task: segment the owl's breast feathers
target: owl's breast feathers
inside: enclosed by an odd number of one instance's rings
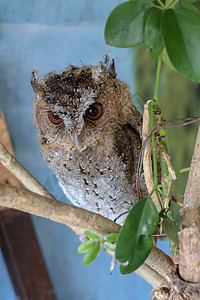
[[[136,173],[137,165],[141,143],[139,132],[129,124],[117,125],[112,135],[108,133],[102,136],[101,142],[94,145],[90,145],[84,150],[80,152],[75,149],[70,153],[65,152],[65,149],[62,150],[62,161],[57,157],[57,165],[50,163],[50,167],[54,170],[65,193],[69,200],[76,205],[101,214],[113,220],[122,213],[131,209],[132,205],[137,201],[135,186]]]

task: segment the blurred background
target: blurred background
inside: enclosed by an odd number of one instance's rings
[[[104,27],[106,19],[113,8],[123,1],[115,0],[110,1],[102,0],[45,0],[41,1],[19,0],[0,0],[0,104],[6,119],[16,156],[22,165],[26,168],[59,200],[69,203],[58,186],[55,176],[48,168],[41,158],[32,121],[32,103],[34,96],[30,82],[31,73],[33,69],[39,70],[39,74],[44,75],[50,71],[61,71],[70,64],[77,65],[81,63],[97,65],[105,53],[115,60],[118,77],[130,85],[134,103],[151,99],[153,94],[156,64],[148,55],[145,49],[141,46],[135,49],[122,49],[106,46],[104,39]],[[70,228],[32,215],[32,220],[54,290],[58,300],[73,299],[93,300],[114,299],[150,299],[151,286],[135,274],[120,275],[118,265],[111,276],[109,274],[111,257],[105,253],[101,254],[94,263],[86,267],[82,267],[83,255],[77,254],[77,249],[80,243],[78,238]],[[166,65],[164,65],[161,79],[160,98],[164,116],[168,119],[179,117],[200,116],[199,94],[200,89],[197,84],[182,78]],[[189,166],[196,135],[197,125],[192,125],[188,127],[169,130],[170,153],[175,170]],[[0,300],[16,300],[16,296],[0,248]],[[182,195],[186,179],[186,173],[180,176],[173,188],[175,195]],[[168,242],[158,243],[168,254]]]

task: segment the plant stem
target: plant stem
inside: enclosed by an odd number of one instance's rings
[[[169,5],[167,8],[168,9],[176,5],[180,0],[176,0],[170,4]]]
[[[155,135],[156,134],[152,135],[151,139],[152,143],[153,160],[154,179],[154,187],[157,187],[158,182],[157,165],[157,159],[156,146]],[[152,105],[153,101],[152,100],[149,104],[149,121],[150,129],[154,126],[153,117],[153,110]]]
[[[157,165],[157,158],[156,147],[155,134],[153,134],[151,139],[152,141],[153,163],[154,175],[154,186],[157,186],[158,182]],[[156,74],[156,79],[154,93],[154,99],[158,104],[158,95],[160,76],[162,60],[162,50],[159,55],[158,60]],[[153,101],[149,103],[149,122],[150,128],[151,130],[154,125],[153,116]]]
[[[190,167],[186,167],[186,168],[181,169],[175,172],[175,175],[182,173],[188,172],[190,169]]]
[[[163,9],[164,7],[165,9],[165,6],[162,2],[161,0],[157,0],[157,1]]]
[[[157,103],[158,101],[158,94],[159,86],[160,76],[162,61],[162,50],[159,55],[158,60],[156,74],[155,88],[154,91],[154,101],[155,99]]]

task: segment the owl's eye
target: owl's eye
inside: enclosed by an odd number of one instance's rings
[[[95,121],[99,119],[103,114],[103,106],[99,103],[96,103],[92,104],[86,111],[86,115],[84,116],[90,120],[94,120]]]
[[[49,111],[48,110],[47,114],[50,121],[55,125],[61,125],[63,123],[63,119],[58,116],[55,112]]]

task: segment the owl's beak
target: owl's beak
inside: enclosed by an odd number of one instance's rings
[[[78,135],[77,131],[75,131],[72,137],[76,147],[78,150],[81,148],[80,141],[80,135]]]
[[[79,134],[76,130],[70,133],[70,137],[75,146],[76,146],[77,150],[79,150],[79,152],[82,148],[81,138],[81,134]]]
[[[67,130],[70,136],[71,140],[75,145],[77,149],[77,150],[81,150],[82,146],[81,148],[81,140],[82,126],[79,125],[81,124],[76,125],[78,124],[73,124],[73,125],[69,123],[70,122],[66,119],[64,119],[64,123]]]

